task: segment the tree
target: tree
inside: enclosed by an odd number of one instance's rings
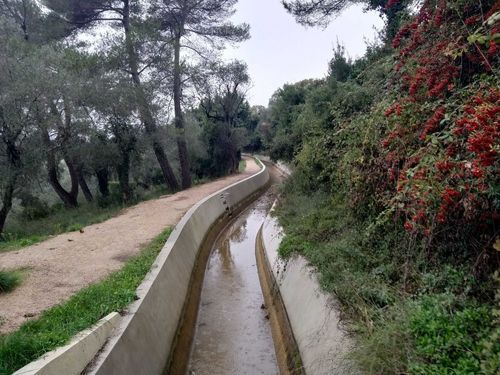
[[[35,109],[37,100],[41,97],[41,88],[39,78],[43,70],[39,62],[40,55],[21,40],[15,37],[6,39],[2,34],[0,38],[0,47],[2,51],[0,55],[0,173],[1,177],[0,182],[1,199],[0,214],[0,234],[2,233],[7,217],[11,209],[14,197],[21,180],[29,178],[32,165],[37,163],[38,159],[33,156],[33,148],[26,146],[36,133],[35,120]]]
[[[386,41],[391,41],[399,29],[401,20],[407,14],[407,7],[411,4],[412,0],[351,0],[282,0],[282,3],[286,10],[293,14],[300,24],[308,26],[317,26],[315,25],[325,26],[332,21],[330,20],[338,15],[350,5],[360,3],[365,5],[366,9],[375,10],[379,12],[386,17]]]
[[[68,105],[64,106],[63,114],[60,113],[55,103],[50,98],[50,113],[46,113],[43,117],[40,115],[41,109],[37,107],[37,120],[40,130],[43,144],[45,148],[46,156],[47,160],[46,164],[49,183],[67,208],[78,207],[78,202],[79,184],[77,170],[69,154],[67,146],[71,136],[71,114]],[[59,181],[59,159],[56,153],[57,149],[61,150],[65,162],[68,170],[71,182],[70,190],[66,191]],[[54,124],[56,133],[51,133],[51,127],[50,123]],[[63,115],[64,120],[60,119]],[[55,137],[55,141],[51,138]]]
[[[133,189],[130,183],[130,167],[133,154],[138,152],[137,144],[141,134],[140,119],[137,115],[135,109],[136,98],[134,86],[126,74],[119,69],[120,58],[115,58],[115,53],[120,53],[120,47],[117,51],[113,51],[100,68],[99,76],[101,77],[90,90],[89,97],[87,103],[93,110],[92,116],[94,120],[91,135],[94,152],[89,163],[95,172],[101,194],[105,199],[109,194],[108,180],[110,175],[115,171],[118,178],[121,202],[130,202],[134,195]]]
[[[293,14],[299,23],[308,26],[322,25],[324,26],[328,24],[333,16],[342,12],[349,4],[353,3],[353,0],[296,0],[290,1],[282,0],[282,3],[286,10]]]
[[[203,127],[203,139],[207,146],[209,158],[207,175],[218,176],[237,172],[242,147],[246,144],[247,125],[248,119],[251,115],[249,106],[245,99],[246,91],[249,80],[246,65],[236,61],[226,65],[222,64],[214,64],[211,69],[211,73],[198,83],[198,91],[203,93],[197,112]]]
[[[246,24],[234,25],[227,20],[234,12],[234,6],[238,0],[164,0],[157,4],[159,14],[161,18],[161,27],[173,41],[174,54],[173,81],[173,88],[175,119],[175,126],[177,130],[177,142],[181,169],[182,187],[187,189],[191,184],[190,166],[184,132],[185,124],[182,107],[183,95],[183,85],[186,81],[185,72],[187,63],[181,60],[181,49],[187,49],[193,52],[203,59],[208,59],[210,49],[221,49],[225,42],[241,42],[249,37],[249,28]],[[202,44],[195,43],[202,38]]]
[[[55,14],[51,13],[43,13],[40,6],[40,2],[29,0],[0,0],[0,14],[3,14],[2,22],[11,22],[16,25],[19,29],[9,31],[14,35],[20,34],[25,41],[29,41],[33,43],[42,44],[65,36],[65,22]]]
[[[67,208],[78,207],[78,196],[80,187],[86,200],[90,202],[94,199],[85,177],[88,173],[88,159],[85,152],[88,147],[89,126],[88,115],[89,96],[95,83],[98,79],[93,76],[99,71],[95,69],[95,56],[83,54],[71,48],[61,49],[55,46],[43,59],[43,63],[47,67],[44,76],[44,94],[37,104],[37,120],[46,158],[47,172],[49,183]],[[60,164],[61,158],[66,165],[71,182],[70,189],[66,190],[60,182]]]
[[[62,15],[69,20],[74,30],[83,29],[93,26],[105,24],[114,27],[123,32],[125,57],[124,68],[129,75],[135,89],[136,105],[143,125],[163,174],[167,186],[172,190],[176,190],[180,187],[166,155],[164,148],[158,136],[158,125],[154,114],[151,95],[147,91],[141,79],[142,75],[155,62],[160,58],[158,54],[169,52],[169,44],[163,40],[153,48],[147,49],[147,42],[151,41],[150,37],[156,42],[154,36],[143,31],[148,29],[144,25],[149,21],[143,17],[148,6],[140,1],[122,0],[92,1],[74,0],[69,1],[55,0],[48,0],[47,4],[55,12]],[[153,56],[147,54],[153,52]]]
[[[38,3],[21,0],[17,1],[1,0],[0,6],[5,12],[5,22],[10,23],[22,31],[22,36],[29,49],[35,50],[44,46],[46,54],[40,56],[44,63],[43,72],[37,80],[45,89],[35,104],[35,118],[38,125],[42,143],[45,147],[47,172],[49,182],[66,207],[75,207],[79,204],[77,200],[80,184],[87,200],[92,200],[92,195],[83,176],[83,166],[70,153],[72,114],[72,104],[66,88],[74,89],[76,85],[67,85],[72,77],[71,67],[66,66],[65,60],[72,64],[71,53],[61,53],[55,49],[50,44],[51,39],[56,39],[61,36],[59,28],[50,25],[55,18],[50,14],[44,16]],[[57,149],[61,150],[71,178],[71,189],[67,192],[60,183],[58,178],[59,160],[57,153]],[[65,79],[60,86],[59,90],[55,89],[55,82],[61,83],[59,80],[62,75]],[[52,129],[57,129],[57,139],[50,138]],[[17,36],[17,32],[8,30],[6,35],[12,34]],[[61,22],[55,22],[54,25],[61,25]]]
[[[271,98],[269,103],[269,107],[272,126],[273,139],[270,151],[270,155],[272,159],[289,161],[293,160],[294,154],[301,149],[303,130],[297,125],[301,123],[297,120],[301,113],[306,101],[309,92],[321,85],[322,81],[318,80],[304,80],[294,84],[286,84],[275,92]]]
[[[350,60],[346,56],[346,52],[345,47],[337,41],[336,49],[335,47],[334,51],[334,55],[329,64],[329,76],[340,82],[345,82],[349,77],[351,73],[352,69],[352,64]]]

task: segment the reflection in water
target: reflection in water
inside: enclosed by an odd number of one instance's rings
[[[272,203],[271,193],[267,193],[236,219],[234,223],[224,230],[215,244],[208,263],[202,293],[196,331],[189,366],[190,374],[202,375],[229,374],[261,374],[272,375],[278,373],[273,343],[269,323],[266,317],[266,311],[261,308],[263,301],[257,270],[255,256],[255,242],[257,233]]]
[[[232,268],[233,262],[232,256],[230,250],[230,243],[229,239],[225,239],[213,250],[210,261],[216,261],[215,257],[219,257],[217,259],[220,263],[220,267],[225,274],[230,273]]]
[[[238,243],[242,242],[246,239],[247,235],[247,223],[246,219],[244,220],[237,220],[231,227],[229,231],[231,233],[229,237],[231,241]]]

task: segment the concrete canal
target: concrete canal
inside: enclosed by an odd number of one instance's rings
[[[265,305],[258,274],[255,252],[257,234],[276,197],[275,190],[277,184],[282,178],[281,173],[274,166],[269,166],[271,175],[271,186],[245,210],[232,220],[228,224],[212,241],[205,261],[200,255],[201,268],[205,265],[200,281],[195,279],[190,304],[197,304],[186,309],[187,316],[179,334],[179,340],[170,364],[166,370],[165,374],[186,374],[201,375],[224,374],[273,375],[279,372],[270,325],[268,312]]]

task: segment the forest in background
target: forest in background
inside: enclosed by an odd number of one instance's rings
[[[365,8],[379,11],[387,22],[377,42],[369,45],[365,56],[352,61],[341,44],[335,48],[327,76],[285,85],[274,94],[257,130],[257,139],[275,160],[289,161],[295,167],[294,174],[285,185],[277,214],[286,234],[280,250],[282,256],[304,255],[318,271],[322,286],[340,301],[344,322],[357,339],[352,357],[364,372],[374,374],[497,374],[500,367],[499,222],[500,191],[498,185],[500,134],[500,97],[499,82],[500,2],[496,0],[363,0]],[[299,23],[309,26],[324,26],[353,1],[345,0],[283,1]]]
[[[131,0],[84,1],[79,0],[0,0],[0,233],[4,247],[30,244],[48,235],[71,230],[113,214],[118,208],[157,194],[188,188],[195,182],[237,172],[241,151],[259,121],[245,98],[250,82],[246,65],[241,61],[224,62],[220,53],[228,43],[238,43],[249,38],[249,25],[230,22],[236,0],[135,1]]]

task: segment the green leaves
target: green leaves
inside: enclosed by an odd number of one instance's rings
[[[421,357],[419,363],[414,362],[410,366],[411,373],[418,374],[481,374],[481,360],[484,356],[482,342],[488,339],[493,331],[491,310],[487,307],[472,303],[462,303],[449,293],[422,298],[417,308],[410,318],[410,327],[418,352]],[[495,352],[490,352],[486,356],[495,356]]]

